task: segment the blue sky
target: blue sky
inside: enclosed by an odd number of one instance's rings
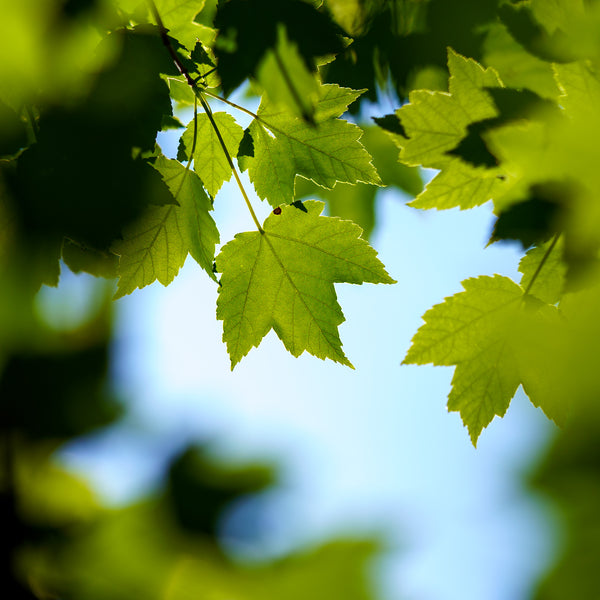
[[[121,504],[158,485],[168,456],[188,439],[212,440],[216,455],[239,462],[261,460],[280,466],[282,484],[264,498],[271,528],[261,541],[261,552],[274,554],[344,532],[384,533],[390,549],[374,567],[384,598],[426,600],[518,600],[525,597],[534,577],[552,556],[554,536],[550,509],[522,492],[521,479],[552,435],[552,427],[519,391],[505,419],[493,421],[474,450],[458,415],[445,409],[453,369],[399,366],[426,309],[460,290],[460,282],[467,277],[497,273],[517,278],[518,253],[511,245],[485,247],[493,218],[487,207],[469,211],[423,212],[405,206],[406,197],[384,189],[377,198],[377,226],[372,242],[397,285],[336,285],[346,320],[340,329],[345,352],[356,367],[356,371],[306,355],[295,360],[272,333],[231,372],[225,346],[221,341],[222,327],[215,317],[216,287],[191,259],[168,289],[155,284],[117,302],[118,327],[114,369],[119,392],[128,401],[129,415],[123,425],[65,450],[63,461],[92,480],[108,501]],[[252,230],[252,221],[237,190],[230,184],[217,196],[215,215],[224,243],[239,231]],[[66,276],[58,291],[44,291],[48,303],[65,289],[85,288],[87,277]],[[271,208],[253,197],[259,215],[266,216]]]

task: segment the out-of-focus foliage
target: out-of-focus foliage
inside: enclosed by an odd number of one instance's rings
[[[222,550],[217,535],[228,508],[251,492],[259,491],[271,478],[266,470],[257,468],[232,470],[207,461],[205,450],[199,447],[189,448],[173,461],[169,485],[166,490],[138,504],[118,509],[107,509],[98,504],[85,484],[54,465],[50,455],[43,447],[14,443],[11,449],[14,459],[11,487],[7,489],[4,473],[3,508],[12,508],[4,515],[10,525],[3,540],[3,555],[14,568],[14,574],[6,571],[3,578],[13,598],[78,598],[84,600],[117,600],[138,596],[150,599],[233,596],[249,600],[306,597],[327,598],[340,591],[350,600],[369,600],[374,598],[366,568],[377,547],[375,541],[332,540],[320,547],[250,567],[233,560]]]
[[[0,314],[4,323],[17,316],[13,326],[23,337],[19,339],[10,333],[10,326],[2,329],[10,334],[2,337],[2,369],[0,373],[0,438],[2,457],[0,500],[2,507],[2,579],[8,598],[40,598],[25,578],[18,577],[14,569],[21,550],[47,541],[52,544],[60,542],[72,528],[76,529],[97,511],[97,506],[86,486],[61,470],[50,459],[51,454],[64,441],[110,423],[119,415],[120,409],[107,384],[108,348],[111,333],[110,292],[106,288],[98,290],[100,304],[79,327],[57,329],[46,322],[34,300],[33,292],[22,283],[19,295],[0,303]],[[16,306],[10,302],[18,299],[18,311],[11,310]]]
[[[477,59],[481,59],[487,28],[496,22],[496,9],[499,0],[458,0],[451,2],[444,0],[418,0],[362,1],[326,0],[326,4],[338,22],[354,39],[353,43],[332,63],[327,71],[327,77],[344,85],[358,89],[367,88],[367,98],[376,101],[379,89],[386,89],[390,81],[400,98],[406,98],[410,90],[420,86],[426,81],[435,89],[445,87],[446,56],[447,48],[451,47],[459,53]]]
[[[107,509],[99,506],[83,483],[56,467],[43,452],[29,457],[19,446],[14,483],[17,522],[30,534],[17,546],[14,558],[17,581],[37,597],[77,598],[83,600],[124,600],[133,596],[148,599],[233,596],[241,599],[302,598],[308,595],[324,599],[339,592],[351,600],[371,600],[373,596],[365,568],[376,548],[375,542],[352,540],[333,540],[317,548],[251,567],[234,561],[221,549],[217,533],[228,508],[248,494],[259,490],[271,479],[267,471],[255,468],[231,470],[210,462],[201,447],[189,448],[173,461],[166,490],[138,504],[118,509]]]
[[[535,600],[557,600],[571,597],[586,598],[595,596],[600,586],[600,574],[597,567],[600,561],[600,521],[597,508],[600,502],[600,415],[597,408],[587,410],[574,417],[570,427],[556,439],[534,474],[531,481],[534,489],[551,501],[562,530],[562,546],[551,569],[539,584],[534,596]]]
[[[326,599],[338,591],[351,600],[370,600],[375,597],[366,570],[379,545],[375,540],[330,539],[321,546],[249,567],[230,557],[221,543],[223,528],[233,508],[276,482],[272,469],[261,465],[233,466],[215,462],[206,446],[190,445],[172,459],[166,485],[135,505],[117,509],[102,506],[85,482],[66,472],[56,461],[53,453],[65,441],[111,423],[119,415],[119,405],[112,396],[108,368],[111,327],[109,294],[104,302],[82,325],[60,328],[46,323],[39,308],[29,310],[28,340],[19,350],[5,351],[0,386],[0,449],[3,458],[0,473],[1,580],[4,594],[11,599],[76,598],[82,600],[117,600],[140,596],[149,599],[232,596],[248,600],[313,597]],[[260,529],[260,509],[253,510],[257,523],[249,523],[238,533],[235,527],[227,527],[228,543],[238,535],[247,545]]]
[[[464,290],[429,310],[404,362],[450,365],[456,368],[448,406],[460,412],[474,442],[495,415],[502,415],[518,386],[567,432],[553,459],[568,468],[547,468],[539,481],[558,498],[569,515],[569,545],[563,560],[540,590],[543,598],[565,597],[567,589],[591,598],[598,588],[587,563],[599,555],[593,507],[597,503],[592,440],[598,399],[600,198],[598,138],[600,134],[600,3],[596,0],[348,0],[21,0],[0,0],[0,398],[2,450],[3,572],[10,598],[182,598],[210,594],[253,599],[321,597],[367,598],[363,566],[371,547],[355,543],[330,545],[305,556],[252,569],[234,563],[218,544],[219,518],[237,496],[260,488],[265,478],[212,472],[199,451],[185,453],[173,464],[169,489],[139,505],[112,512],[98,505],[84,485],[52,464],[52,452],[65,441],[110,422],[118,411],[106,379],[111,327],[107,302],[83,325],[66,330],[44,323],[35,297],[41,285],[58,285],[61,267],[119,280],[117,297],[155,282],[170,283],[190,253],[214,281],[220,278],[220,314],[228,343],[235,363],[273,326],[294,355],[304,350],[347,363],[337,333],[342,311],[323,299],[323,267],[329,282],[339,279],[390,281],[377,261],[368,277],[357,278],[352,261],[335,253],[351,229],[354,241],[345,250],[374,255],[353,224],[317,215],[326,237],[315,239],[311,251],[300,234],[314,235],[315,204],[297,201],[316,194],[328,203],[328,214],[355,219],[367,235],[374,229],[378,186],[394,186],[413,196],[412,209],[467,209],[492,201],[497,218],[489,243],[513,243],[523,250],[520,285],[503,277],[467,279]],[[224,181],[237,176],[246,169],[257,195],[275,208],[262,226],[240,182],[240,207],[248,206],[257,231],[239,235],[214,264],[218,233],[210,213]],[[272,239],[288,244],[284,260],[271,259],[261,275],[282,284],[257,286],[250,264]],[[283,284],[301,278],[303,310],[311,301],[322,306],[299,328],[297,304]],[[165,157],[156,142],[159,131],[182,128],[177,160]],[[225,98],[242,84],[262,98],[256,113]],[[185,127],[173,113],[173,105],[201,106],[202,112]],[[251,118],[245,130],[230,113],[213,112],[209,100]],[[439,170],[423,190],[418,167]],[[343,275],[328,273],[333,257],[346,263]],[[367,123],[379,100],[389,106]],[[312,338],[315,322],[329,344]],[[274,236],[272,223],[285,223],[284,235]]]

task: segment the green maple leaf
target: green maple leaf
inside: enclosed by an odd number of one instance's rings
[[[217,306],[217,318],[223,321],[224,337],[233,367],[273,328],[292,355],[297,356],[306,351],[320,358],[352,366],[343,351],[337,328],[345,320],[335,293],[334,282],[361,283],[394,283],[377,257],[376,253],[361,236],[361,229],[353,223],[321,215],[325,203],[309,200],[303,205],[278,207],[265,221],[263,231],[241,233],[223,247],[216,261],[218,271],[222,273]]]
[[[331,216],[337,216],[343,219],[352,221],[361,227],[363,237],[368,241],[375,225],[375,206],[376,190],[374,186],[360,183],[356,184],[343,184],[339,183],[331,190],[318,186],[312,182],[303,178],[298,178],[295,188],[296,198],[321,199],[327,202],[328,212]]]
[[[260,198],[265,199],[273,206],[293,201],[295,176],[299,174],[326,188],[332,188],[337,182],[350,183],[364,182],[379,185],[380,180],[369,154],[359,140],[363,132],[359,127],[338,118],[362,92],[339,87],[335,85],[322,85],[320,89],[320,98],[316,106],[314,115],[315,125],[311,125],[281,109],[263,98],[257,116],[250,126],[250,133],[254,142],[254,156],[246,160],[250,178]]]
[[[315,107],[319,96],[319,89],[317,79],[307,67],[295,44],[288,39],[284,25],[279,24],[277,44],[274,48],[268,50],[257,69],[257,78],[271,101],[308,122],[313,123]]]
[[[563,65],[559,64],[553,65],[556,80],[561,92],[560,105],[572,116],[585,120],[593,119],[596,123],[600,116],[600,109],[597,104],[600,99],[600,82],[597,71],[586,61],[579,61]]]
[[[297,199],[308,198],[326,200],[329,214],[347,220],[353,221],[363,229],[363,237],[368,240],[375,225],[375,199],[379,188],[373,185],[360,183],[354,184],[337,183],[333,189],[323,188],[302,177],[297,177],[295,183],[295,194]],[[412,196],[419,194],[423,187],[422,181],[418,170],[398,163],[394,154],[394,145],[382,128],[375,126],[363,127],[363,136],[361,141],[373,158],[373,162],[385,186],[395,185]]]
[[[492,199],[502,185],[502,181],[498,177],[496,172],[490,169],[478,168],[473,167],[457,159],[452,159],[441,172],[437,174],[427,187],[408,205],[419,209],[429,209],[434,208],[440,210],[453,208],[468,209],[483,204]]]
[[[232,169],[224,153],[216,132],[213,127],[208,116],[204,113],[197,115],[197,125],[196,144],[193,157],[194,161],[194,169],[201,179],[208,193],[214,198],[224,182],[229,180],[233,173]],[[244,134],[243,130],[229,113],[222,112],[215,112],[213,117],[231,157],[236,157],[240,143]],[[194,135],[194,120],[192,120],[183,135],[182,139],[188,153],[192,150]]]
[[[449,49],[448,54],[448,66],[450,75],[448,92],[432,92],[428,90],[418,90],[410,93],[410,102],[396,111],[401,127],[400,132],[386,131],[400,149],[400,162],[413,166],[420,165],[442,170],[410,205],[416,208],[426,209],[471,208],[491,200],[501,185],[498,169],[477,168],[452,156],[448,153],[457,147],[466,135],[468,126],[473,123],[497,116],[497,111],[494,101],[485,88],[503,86],[496,73],[492,68],[485,69],[472,59],[468,59]]]
[[[459,411],[474,444],[482,430],[491,422],[495,415],[503,416],[520,383],[518,366],[513,357],[513,329],[510,325],[523,306],[523,289],[508,278],[497,275],[493,277],[484,276],[462,282],[465,291],[456,294],[426,312],[423,318],[426,323],[417,331],[403,364],[427,364],[456,366],[448,403],[449,410]]]
[[[539,299],[550,304],[555,304],[561,299],[565,288],[566,266],[563,260],[563,246],[561,242],[553,245],[553,242],[548,242],[542,245],[529,250],[519,263],[519,270],[522,274],[521,286]]]
[[[195,21],[196,15],[201,12],[204,6],[204,0],[154,0],[162,20],[169,33],[189,50],[193,49],[197,39],[201,39],[205,41],[213,41],[216,32],[210,28],[200,24]]]
[[[491,68],[485,69],[475,61],[464,57],[449,49],[448,53],[449,83],[449,92],[432,92],[428,90],[419,90],[412,92],[409,96],[410,103],[398,109],[396,113],[408,137],[394,136],[401,149],[401,161],[411,165],[419,165],[435,168],[443,168],[450,158],[446,153],[456,147],[465,135],[469,124],[496,116],[497,112],[494,102],[484,87],[498,87],[502,85],[495,71]]]
[[[536,57],[525,50],[508,32],[505,26],[498,22],[488,28],[484,48],[483,62],[494,66],[504,84],[510,88],[521,89],[525,88],[534,91],[542,97],[552,99],[556,98],[558,91],[554,77],[551,64]]]
[[[177,161],[160,156],[156,161],[155,166],[180,205],[149,206],[141,218],[125,229],[122,240],[114,243],[111,249],[120,256],[118,289],[115,298],[128,294],[157,280],[165,286],[174,279],[189,253],[211,277],[215,279],[212,268],[215,246],[219,239],[217,228],[209,213],[212,209],[212,204],[207,196],[197,175],[186,169]]]

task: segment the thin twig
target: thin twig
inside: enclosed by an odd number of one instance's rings
[[[197,99],[194,95],[194,126],[192,148],[190,152],[184,173],[179,186],[175,195],[175,200],[177,200],[185,182],[185,180],[188,174],[195,150],[196,146],[197,134]]]
[[[229,164],[233,172],[234,176],[254,222],[260,233],[265,233],[255,213],[238,174],[230,154],[226,146],[219,129],[215,121],[210,107],[200,91],[196,87],[195,92],[203,107],[210,121]]]
[[[203,94],[210,97],[220,101],[240,111],[245,113],[258,121],[262,121],[261,117],[255,113],[229,100],[211,92],[208,90],[203,90]]]
[[[163,43],[167,49],[177,68],[184,77],[189,85],[193,88],[195,87],[194,81],[174,49],[169,38],[167,29],[166,29],[156,6],[154,0],[148,0],[148,3],[156,21],[160,36]]]
[[[152,12],[157,24],[163,45],[165,45],[180,73],[184,77],[198,99],[206,113],[214,130],[231,169],[254,222],[260,233],[264,233],[244,188],[231,156],[227,148],[212,114],[212,111],[196,82],[181,61],[174,49],[169,38],[168,33],[164,25],[157,8],[153,0],[148,0]]]

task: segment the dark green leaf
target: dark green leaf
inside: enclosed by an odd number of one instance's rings
[[[285,26],[289,39],[296,44],[306,66],[311,70],[315,69],[315,58],[340,52],[345,47],[341,37],[342,31],[330,18],[326,12],[319,12],[312,4],[297,0],[230,0],[220,4],[214,24],[219,30],[215,46],[219,71],[224,91],[227,95],[248,77],[255,75],[259,64],[267,51],[277,46],[277,35],[278,23]]]
[[[0,100],[0,156],[14,155],[21,149],[27,145],[27,134],[24,124],[14,110]]]

